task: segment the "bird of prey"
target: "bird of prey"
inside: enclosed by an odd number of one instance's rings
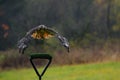
[[[21,53],[24,53],[25,49],[27,48],[29,43],[32,39],[36,39],[40,40],[44,39],[48,39],[52,37],[54,37],[58,38],[61,43],[67,50],[69,53],[69,44],[67,39],[54,30],[50,28],[46,27],[48,26],[43,25],[39,25],[39,26],[33,28],[29,30],[23,38],[18,41],[17,45],[19,49],[20,54]]]

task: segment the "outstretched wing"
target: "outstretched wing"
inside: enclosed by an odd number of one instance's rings
[[[66,38],[62,36],[59,34],[57,33],[59,32],[55,32],[57,31],[50,29],[52,28],[49,28],[44,25],[40,25],[38,26],[34,28],[33,28],[27,32],[27,33],[22,39],[18,41],[18,45],[19,51],[20,53],[24,53],[24,51],[28,46],[29,41],[32,39],[39,39],[37,40],[44,39],[48,39],[52,37],[57,37],[59,39],[63,46],[64,46],[68,49],[69,48],[69,44]]]

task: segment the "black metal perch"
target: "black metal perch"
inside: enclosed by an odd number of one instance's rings
[[[69,53],[69,44],[66,38],[60,35],[59,33],[52,29],[47,27],[44,25],[40,25],[38,26],[33,28],[27,32],[25,36],[21,39],[19,40],[17,45],[19,49],[19,52],[23,54],[24,54],[25,49],[28,47],[29,42],[33,39],[33,40],[36,39],[41,40],[48,39],[52,37],[55,37],[59,39],[59,40],[62,44],[67,50]],[[49,54],[34,54],[30,55],[30,61],[36,73],[39,78],[39,80],[41,80],[42,77],[49,66],[51,62],[52,58]],[[40,75],[33,61],[35,59],[39,59],[37,58],[42,59],[47,59],[48,61],[48,62],[44,69],[42,73]]]
[[[41,80],[42,77],[49,66],[52,60],[52,57],[48,54],[34,54],[30,55],[30,61],[36,73],[39,78],[39,80]],[[33,62],[34,59],[39,59],[37,58],[42,59],[47,59],[48,61],[48,62],[41,74],[39,73],[34,63]]]

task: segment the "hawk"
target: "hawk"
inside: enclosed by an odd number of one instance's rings
[[[54,30],[44,25],[40,25],[38,26],[33,28],[29,30],[23,38],[18,41],[17,45],[19,49],[20,54],[21,53],[24,53],[25,50],[28,46],[29,42],[33,39],[43,40],[44,39],[48,39],[52,37],[54,37],[58,38],[58,39],[61,43],[67,50],[69,53],[69,43],[67,39]]]

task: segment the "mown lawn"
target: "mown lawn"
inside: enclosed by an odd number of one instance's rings
[[[102,63],[90,64],[74,65],[66,66],[50,67],[45,74],[42,79],[43,80],[120,80],[120,62],[108,62],[106,63]],[[0,80],[38,80],[38,78],[35,73],[33,69],[29,68],[30,69],[26,69],[8,70],[2,71],[1,69],[0,73]],[[41,69],[42,68],[38,69],[41,70]]]

